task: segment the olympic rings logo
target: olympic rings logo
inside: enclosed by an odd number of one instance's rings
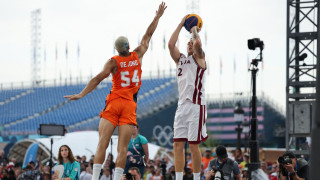
[[[165,145],[173,146],[173,141],[171,140],[173,137],[173,132],[172,127],[168,125],[163,128],[159,125],[156,125],[153,129],[153,137],[158,140],[157,141],[160,146],[167,146]]]

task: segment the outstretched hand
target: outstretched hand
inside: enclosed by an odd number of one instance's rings
[[[68,98],[68,100],[78,100],[82,98],[83,97],[78,94],[73,94],[75,95],[68,95],[64,96],[64,98]]]
[[[163,1],[159,6],[158,10],[156,12],[156,16],[158,16],[160,18],[163,14],[165,10],[167,7]]]
[[[184,25],[187,17],[188,16],[190,15],[188,14],[182,18],[181,23],[183,25]]]

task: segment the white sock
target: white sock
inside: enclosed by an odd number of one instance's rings
[[[193,173],[193,180],[200,180],[200,173]]]
[[[183,178],[183,172],[175,172],[176,178],[176,180],[182,180]]]
[[[99,180],[100,172],[101,172],[102,164],[93,164],[93,173],[92,180]]]
[[[121,167],[116,167],[114,173],[114,180],[121,180],[124,170],[125,169],[119,168]]]

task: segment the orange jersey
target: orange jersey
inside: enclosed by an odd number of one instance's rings
[[[130,100],[134,100],[136,103],[137,99],[137,94],[140,88],[141,84],[141,75],[142,73],[140,61],[136,52],[131,52],[131,55],[127,57],[124,57],[116,55],[111,58],[115,59],[117,63],[118,70],[117,70],[116,74],[113,75],[112,80],[113,83],[111,91],[107,98],[107,102],[109,102],[114,99],[120,97]]]

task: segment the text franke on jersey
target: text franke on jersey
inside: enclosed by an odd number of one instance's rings
[[[132,60],[134,61],[129,61],[127,65],[127,62],[120,62],[121,69],[122,68],[130,67],[134,66],[138,66],[139,62],[138,64],[138,60]]]

